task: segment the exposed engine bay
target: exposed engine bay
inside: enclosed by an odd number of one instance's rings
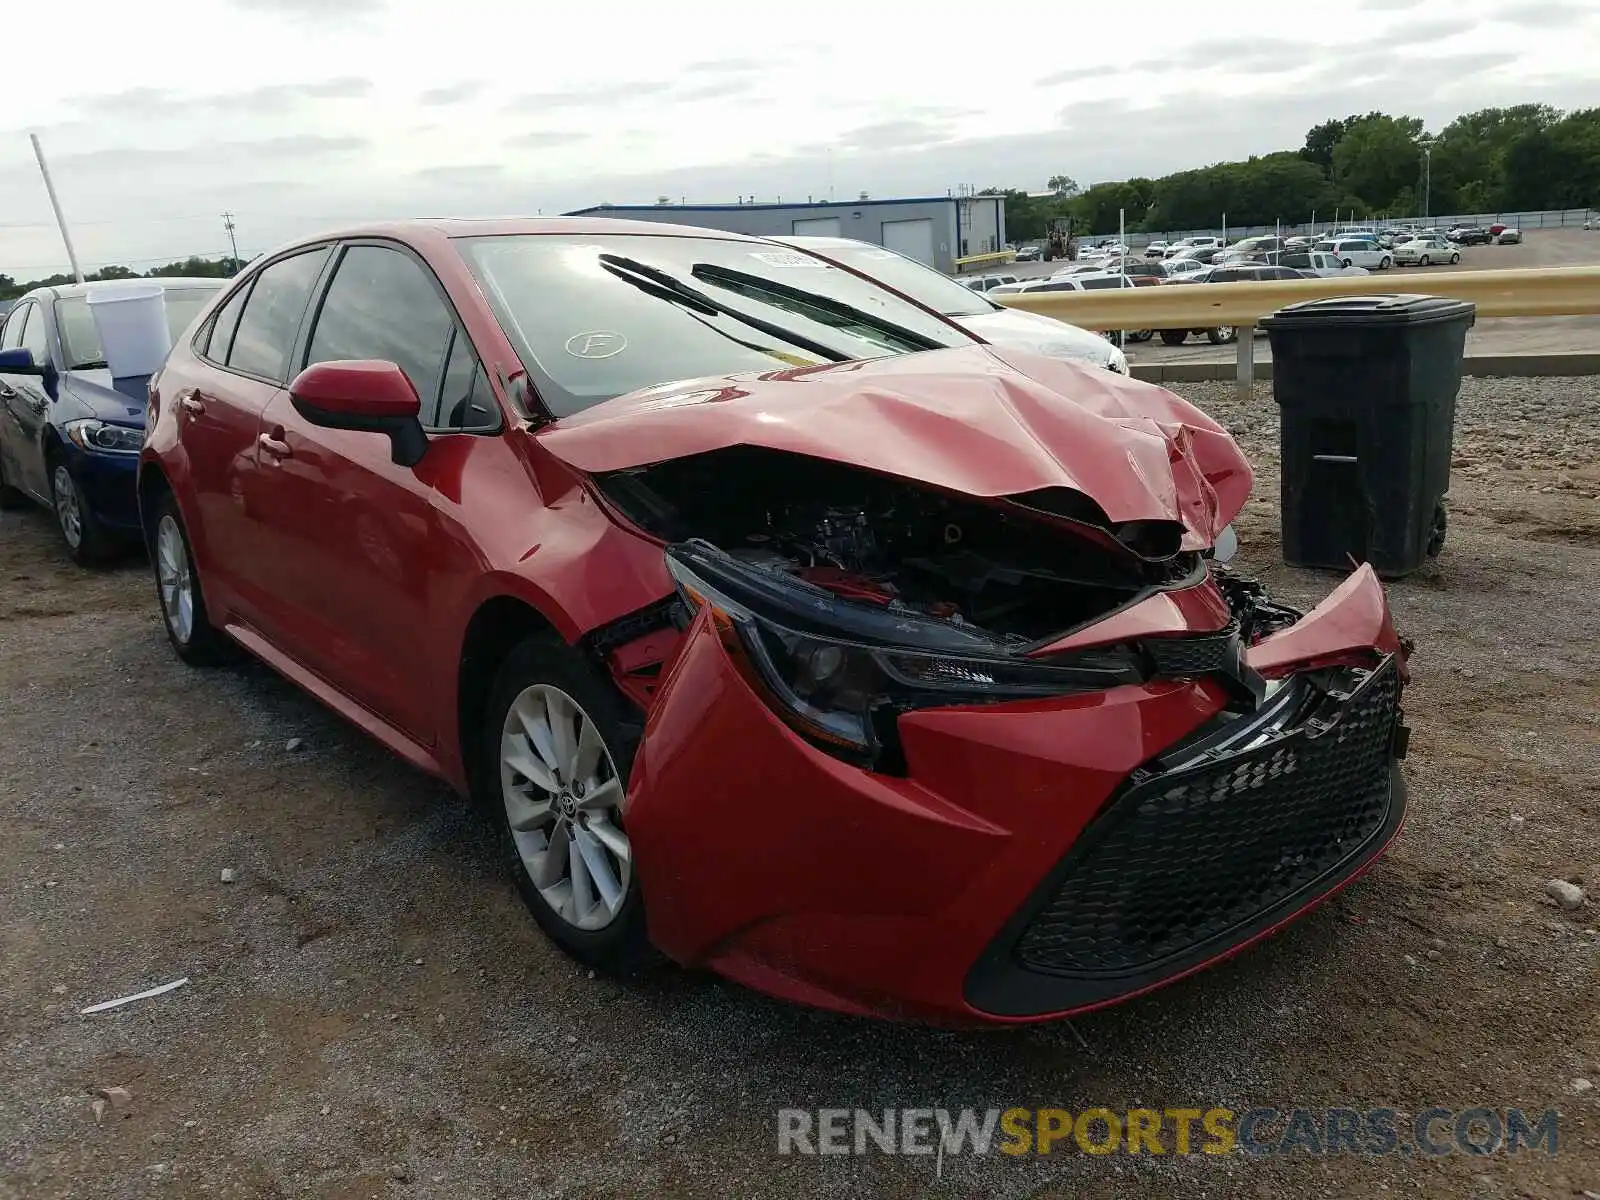
[[[1125,606],[1151,591],[1198,579],[1205,566],[1200,555],[1180,550],[1181,528],[1174,522],[1141,522],[1117,529],[1087,497],[1067,490],[987,502],[941,492],[840,464],[764,449],[740,446],[603,475],[597,480],[605,496],[633,523],[668,542],[701,538],[748,565],[800,579],[851,601],[972,626],[1019,647],[1059,636]]]

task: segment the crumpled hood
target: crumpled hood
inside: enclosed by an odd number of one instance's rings
[[[555,457],[585,473],[610,472],[740,445],[757,446],[842,463],[971,496],[994,498],[1048,488],[1071,488],[1092,498],[1113,522],[1174,519],[1186,526],[1188,548],[1207,545],[1237,515],[1252,487],[1251,469],[1227,433],[1198,409],[1162,388],[1071,361],[986,345],[673,383],[624,395],[541,429],[535,436]]]

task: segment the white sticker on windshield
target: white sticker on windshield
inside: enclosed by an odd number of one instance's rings
[[[777,267],[826,269],[828,264],[822,260],[798,251],[760,251],[751,253],[751,257],[771,266]]]

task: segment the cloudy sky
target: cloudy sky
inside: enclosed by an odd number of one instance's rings
[[[27,279],[67,267],[26,134],[40,133],[85,269],[115,261],[141,268],[178,257],[227,251],[221,212],[234,212],[243,256],[318,229],[371,217],[554,213],[598,202],[649,202],[663,194],[707,202],[943,193],[961,184],[1041,188],[1058,171],[1087,184],[1299,145],[1308,126],[1328,117],[1376,108],[1424,117],[1433,128],[1464,110],[1537,100],[1566,108],[1600,106],[1600,4],[1593,0],[1360,0],[1322,9],[1248,0],[1228,4],[1229,27],[1176,0],[1144,0],[1125,24],[1071,21],[1061,0],[909,5],[817,0],[791,6],[648,0],[552,5],[480,0],[185,0],[93,5],[28,3],[7,14],[6,103],[0,111],[0,272]]]

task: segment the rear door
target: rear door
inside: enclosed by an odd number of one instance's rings
[[[167,402],[175,405],[178,433],[188,467],[188,488],[195,510],[187,515],[208,588],[208,603],[223,609],[211,615],[226,622],[235,617],[270,635],[278,637],[275,597],[281,581],[301,570],[301,564],[277,556],[259,518],[265,498],[257,465],[256,445],[262,412],[283,387],[314,286],[330,258],[327,245],[285,255],[244,281],[194,340],[196,359],[189,385],[178,387]]]
[[[360,242],[343,247],[310,326],[300,367],[323,361],[371,359],[398,363],[418,393],[430,446],[415,468],[396,465],[384,435],[314,426],[297,414],[286,391],[275,396],[262,416],[260,458],[275,553],[299,565],[280,618],[294,630],[294,654],[352,699],[425,745],[437,744],[437,689],[423,671],[431,656],[417,653],[418,639],[429,636],[430,614],[450,606],[453,589],[476,575],[476,545],[461,516],[462,480],[470,459],[503,451],[500,411],[483,366],[435,275],[420,258],[396,243]]]

